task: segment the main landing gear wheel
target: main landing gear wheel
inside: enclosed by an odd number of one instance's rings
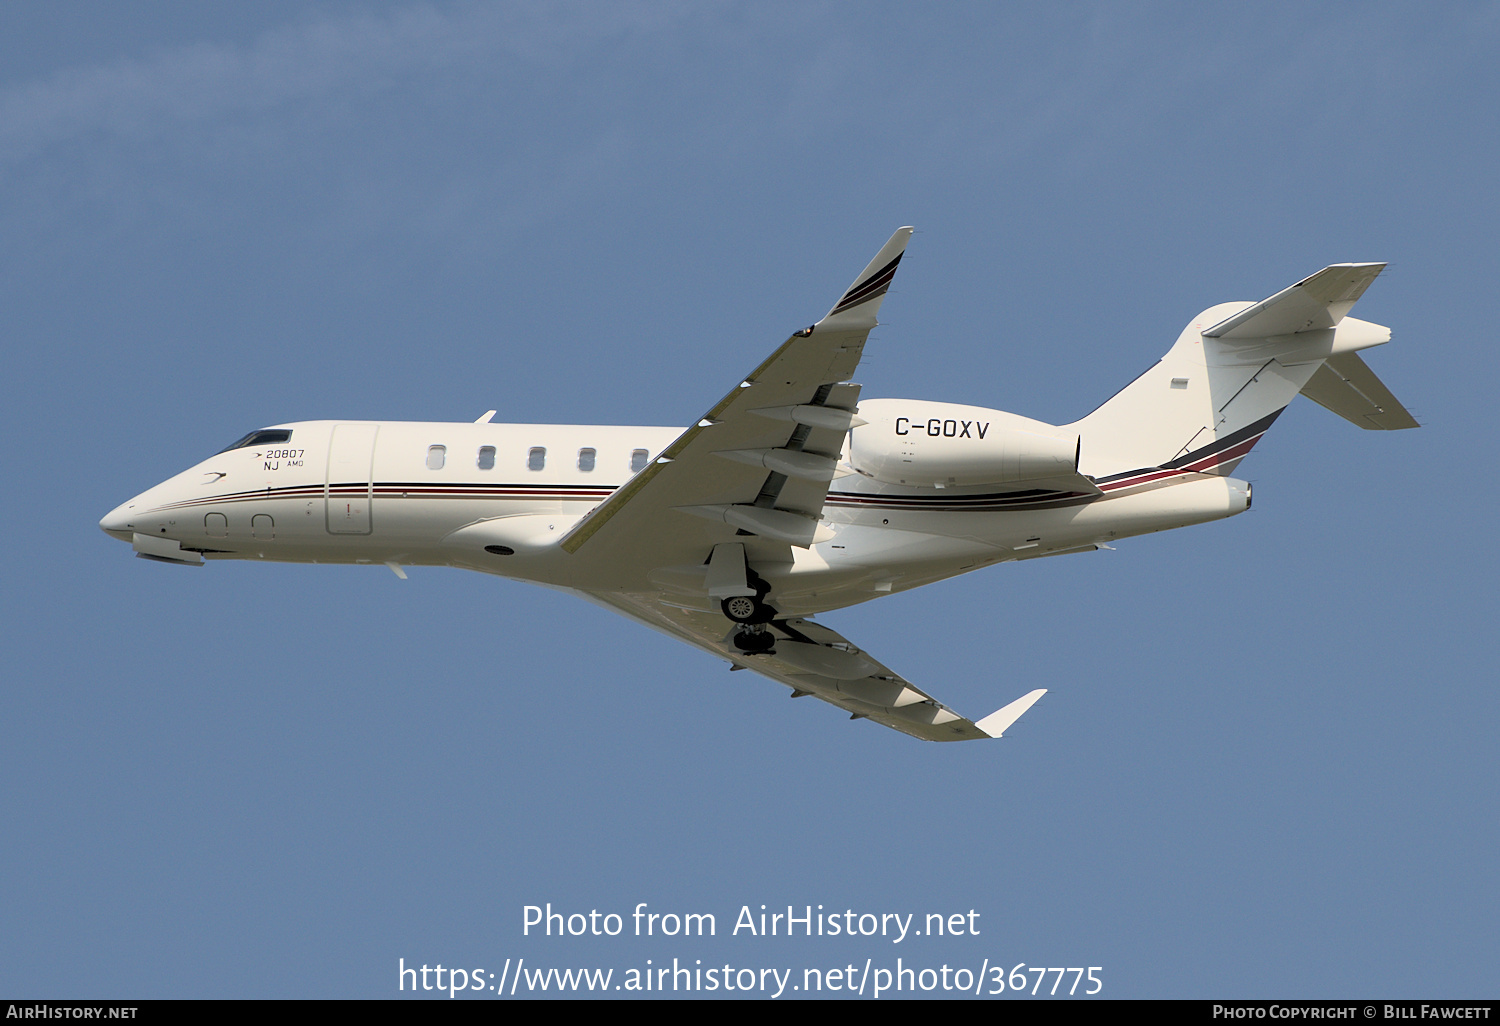
[[[759,596],[734,596],[721,601],[721,608],[725,616],[736,623],[747,624],[758,624],[768,622],[773,618],[774,612],[760,600]]]
[[[747,569],[746,580],[747,586],[754,589],[754,594],[733,596],[721,600],[721,609],[726,618],[738,624],[750,626],[763,625],[777,618],[778,612],[763,601],[771,589],[770,585],[753,572]]]
[[[740,651],[747,654],[769,653],[774,647],[776,639],[774,635],[762,625],[760,625],[737,633],[733,639],[734,646]]]

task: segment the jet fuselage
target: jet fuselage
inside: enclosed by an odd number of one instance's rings
[[[650,553],[613,553],[608,560],[567,553],[556,544],[574,524],[652,460],[682,432],[679,428],[465,423],[311,421],[285,424],[255,432],[264,439],[219,453],[129,500],[100,521],[105,532],[135,545],[142,555],[174,561],[245,559],[290,562],[459,567],[588,592],[630,588],[645,572],[665,594],[702,595],[702,568],[652,566]],[[1249,507],[1250,487],[1231,478],[1185,471],[1086,497],[1045,487],[906,487],[879,483],[850,471],[846,467],[829,492],[823,518],[833,537],[807,547],[790,548],[790,561],[756,567],[773,586],[771,601],[785,614],[805,615],[846,606],[999,562],[1094,549],[1116,539],[1228,517]],[[696,519],[683,513],[682,517],[684,530],[694,530]],[[181,546],[181,560],[171,559],[170,542]]]

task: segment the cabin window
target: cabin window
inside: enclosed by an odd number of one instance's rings
[[[491,470],[495,467],[496,453],[496,448],[493,446],[482,446],[478,451],[477,463],[478,469],[486,471]]]
[[[639,472],[645,468],[648,462],[649,454],[646,449],[634,449],[631,454],[631,460],[630,464],[632,472]]]
[[[426,460],[426,467],[430,470],[440,470],[445,466],[446,448],[444,445],[431,445],[428,450]]]
[[[578,459],[577,466],[580,471],[591,472],[595,469],[597,452],[594,448],[581,448],[578,453]]]
[[[544,469],[546,457],[546,451],[545,447],[532,447],[529,451],[527,463],[527,468],[532,471],[540,471]]]
[[[226,515],[216,512],[212,512],[205,515],[205,527],[207,535],[211,537],[223,538],[228,536],[228,523]]]

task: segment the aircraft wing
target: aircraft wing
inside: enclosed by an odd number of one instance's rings
[[[944,741],[997,737],[1044,693],[1039,689],[975,723],[952,711],[829,629],[802,618],[774,619],[764,628],[775,641],[770,651],[747,655],[732,644],[738,627],[718,611],[718,598],[749,593],[742,568],[792,562],[791,547],[808,547],[824,538],[820,514],[849,429],[862,423],[854,414],[860,388],[849,383],[913,229],[898,229],[822,320],[792,336],[643,470],[582,519],[561,540],[562,549],[592,566],[592,580],[614,579],[615,588],[581,593],[599,604],[790,687],[794,697],[812,695],[848,711],[919,738]]]
[[[663,604],[653,593],[583,593],[598,604],[732,662],[735,669],[750,669],[792,688],[791,697],[813,696],[851,713],[851,719],[868,719],[924,740],[941,741],[998,738],[1047,691],[1039,688],[976,722],[959,715],[827,627],[801,617],[774,621],[766,627],[777,639],[771,653],[748,655],[735,649],[730,640],[732,624],[719,614]]]
[[[820,513],[848,431],[854,423],[859,386],[848,384],[913,229],[899,228],[824,318],[789,338],[645,468],[574,526],[561,542],[562,549],[581,559],[618,567],[624,583],[656,567],[706,562],[715,544],[739,539],[754,563],[790,562],[790,545],[806,547],[821,539]]]

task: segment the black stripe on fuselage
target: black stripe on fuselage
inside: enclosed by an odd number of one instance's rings
[[[1137,476],[1158,474],[1164,470],[1177,470],[1186,468],[1264,434],[1284,410],[1283,407],[1243,428],[1237,430],[1224,437],[1165,463],[1158,467],[1139,468],[1098,479],[1096,483],[1102,488],[1106,485],[1118,483]]]
[[[310,484],[269,488],[203,497],[167,505],[160,509],[175,509],[271,499],[310,499],[372,495],[384,498],[514,498],[601,499],[613,493],[617,486],[603,485],[491,483],[485,482],[463,482],[442,485],[427,482],[354,482],[345,483]]]
[[[896,495],[850,492],[829,492],[826,505],[838,507],[937,512],[987,512],[1017,509],[1034,509],[1065,505],[1075,505],[1092,500],[1095,496],[1084,493],[1038,489],[1024,491],[968,495]]]
[[[1162,465],[1162,469],[1177,469],[1199,461],[1247,440],[1253,436],[1264,434],[1285,409],[1283,407],[1256,421],[1251,424],[1209,444],[1166,463]]]

